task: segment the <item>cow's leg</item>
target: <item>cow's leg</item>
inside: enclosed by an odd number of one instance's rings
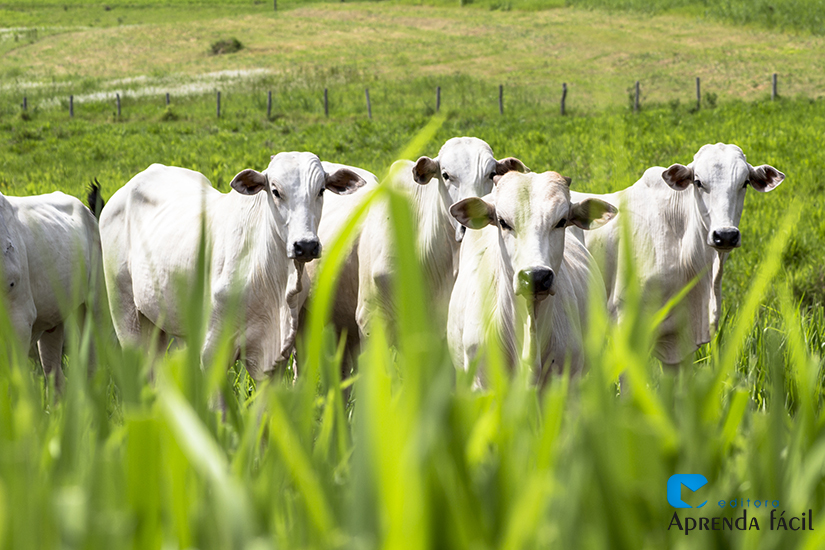
[[[372,316],[372,309],[369,299],[367,298],[368,292],[365,285],[361,285],[359,289],[358,299],[356,311],[356,320],[359,331],[359,339],[363,341],[368,338],[370,333],[369,326]]]
[[[169,335],[141,313],[137,311],[138,325],[138,331],[139,335],[136,340],[143,348],[149,352],[149,365],[147,375],[150,382],[154,381],[155,366],[158,360],[164,357],[169,346],[170,340]]]
[[[55,327],[42,333],[38,342],[38,347],[40,359],[47,383],[50,377],[54,376],[54,386],[58,395],[63,393],[65,385],[65,378],[62,369],[62,360],[64,336],[64,325],[61,323]]]
[[[14,301],[10,301],[7,305],[7,309],[11,325],[18,337],[18,344],[22,347],[18,350],[22,353],[30,353],[34,342],[37,342],[33,337],[32,329],[37,315],[33,300],[29,297]]]
[[[89,334],[89,343],[87,373],[89,377],[93,376],[97,363],[97,349],[96,345],[97,341],[96,334],[97,327],[95,323],[98,317],[94,315],[88,328]],[[86,304],[82,304],[78,311],[78,321],[81,336],[86,335],[86,324],[88,316],[92,314]]]
[[[222,333],[222,324],[213,316],[207,328],[201,353],[201,368],[205,371],[212,367],[217,353],[221,343]],[[233,357],[237,355],[237,345],[234,352]],[[222,368],[227,369],[231,365],[223,365]],[[232,335],[233,340],[237,340],[237,335]]]
[[[141,316],[137,308],[132,287],[132,282],[130,274],[124,271],[106,279],[106,284],[109,294],[109,307],[116,334],[121,346],[138,346],[141,342]]]
[[[394,314],[391,274],[385,270],[374,270],[368,278],[368,284],[359,287],[358,306],[356,312],[356,318],[360,331],[361,339],[370,335],[370,326],[379,316],[386,324],[386,328],[391,339],[393,336],[394,324],[393,326]]]
[[[722,297],[721,286],[725,260],[728,253],[717,253],[714,259],[712,270],[712,287],[710,295],[709,312],[709,335],[711,339],[718,328],[718,324],[721,312],[721,301]]]

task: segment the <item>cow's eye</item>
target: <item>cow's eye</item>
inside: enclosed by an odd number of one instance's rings
[[[281,197],[280,193],[279,192],[276,188],[273,188],[273,193],[274,197],[280,199]]]
[[[321,188],[318,194],[319,197],[323,196],[325,189],[326,188]]]
[[[504,230],[512,230],[512,227],[508,224],[501,218],[499,217],[498,219],[498,223],[501,229]]]
[[[494,172],[490,172],[487,177],[492,180],[495,178],[493,177],[497,174]]]
[[[442,172],[442,179],[445,181],[449,181],[449,176],[446,172]]]
[[[567,220],[566,218],[562,218],[557,224],[555,227],[556,228],[562,228],[566,226],[567,224]]]
[[[701,182],[700,180],[696,179],[695,181],[694,179],[694,184],[700,189],[704,189],[704,187]]]

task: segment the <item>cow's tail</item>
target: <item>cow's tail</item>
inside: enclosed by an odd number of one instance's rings
[[[105,204],[105,203],[100,193],[101,189],[100,184],[95,176],[94,181],[89,185],[87,193],[87,205],[97,219],[100,219],[100,214]]]

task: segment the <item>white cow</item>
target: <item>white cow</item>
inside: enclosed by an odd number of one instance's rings
[[[464,199],[451,207],[451,212],[460,223],[470,228],[461,247],[459,274],[449,303],[448,342],[455,365],[468,370],[486,347],[489,337],[498,338],[509,365],[533,352],[535,374],[538,379],[550,371],[560,372],[568,359],[573,373],[583,368],[582,333],[587,321],[588,302],[592,292],[602,293],[601,277],[584,245],[576,238],[566,238],[565,228],[572,225],[584,229],[599,227],[612,219],[617,211],[613,206],[599,199],[589,199],[575,203],[570,201],[569,180],[554,172],[523,174],[512,172],[502,177],[491,194],[481,198]],[[526,313],[526,319],[519,323],[518,309]]]
[[[442,146],[436,159],[423,156],[416,162],[401,160],[392,165],[389,181],[385,183],[408,196],[414,219],[416,250],[436,306],[434,322],[444,327],[446,320],[446,305],[456,277],[458,249],[465,230],[449,213],[449,206],[462,198],[485,195],[492,189],[493,177],[514,170],[527,171],[526,167],[516,158],[496,160],[489,145],[480,139],[472,137],[457,137],[449,140]],[[349,335],[348,354],[357,353],[360,337],[369,333],[369,326],[377,308],[381,308],[389,322],[394,318],[390,286],[395,268],[394,240],[390,226],[388,206],[377,202],[370,210],[362,227],[352,255],[344,267],[334,312],[334,323],[339,330],[346,329]],[[337,197],[326,204],[319,229],[319,237],[325,245],[336,238],[365,193],[361,192],[348,197]]]
[[[351,193],[366,182],[355,173],[344,169],[327,174],[315,154],[294,152],[276,154],[263,174],[246,168],[231,181],[232,192],[220,194],[200,172],[154,164],[115,193],[101,213],[100,223],[105,273],[116,330],[120,342],[133,344],[154,327],[160,330],[160,345],[164,347],[168,336],[187,337],[179,296],[183,282],[190,285],[196,280],[201,221],[205,218],[206,246],[210,263],[207,284],[212,310],[202,351],[203,364],[210,363],[227,322],[234,332],[235,354],[245,345],[247,370],[255,380],[273,373],[278,363],[287,359],[293,346],[298,312],[307,290],[302,283],[304,263],[318,257],[322,250],[316,234],[325,188],[336,193]],[[226,319],[235,296],[241,296],[240,319]]]
[[[359,328],[355,320],[355,313],[358,296],[358,243],[357,239],[342,269],[335,292],[331,320],[340,335],[345,332],[347,336],[345,367],[357,352],[359,345]],[[378,185],[377,176],[361,168],[323,161],[322,166],[329,172],[344,168],[351,170],[363,178],[367,182],[357,193],[346,195],[331,195],[326,198],[318,230],[319,239],[324,247],[328,247],[338,236],[341,230],[349,221],[367,193]],[[306,265],[306,271],[310,280],[314,281],[319,267],[318,261]]]
[[[484,196],[492,190],[494,177],[514,170],[529,171],[520,160],[511,157],[497,161],[487,143],[475,137],[456,137],[445,142],[436,158],[422,157],[414,163],[404,160],[396,161],[391,168],[389,185],[409,196],[415,227],[415,243],[418,260],[424,271],[425,282],[432,298],[433,322],[437,332],[446,325],[446,309],[458,270],[458,251],[466,229],[448,212],[451,205],[465,198]],[[359,290],[356,319],[362,334],[367,334],[377,307],[382,311],[387,321],[392,323],[395,317],[391,287],[395,266],[395,242],[389,229],[390,217],[387,203],[379,203],[369,212],[358,248],[359,268]]]
[[[625,217],[633,236],[633,256],[643,295],[651,307],[660,308],[698,275],[702,277],[686,297],[682,306],[667,317],[660,328],[655,353],[665,364],[677,365],[710,339],[718,324],[721,300],[721,282],[724,264],[729,252],[741,245],[741,236],[738,228],[748,185],[760,192],[768,192],[780,184],[786,176],[769,165],[751,167],[739,146],[718,143],[701,147],[690,165],[674,164],[668,168],[654,167],[647,170],[639,181],[627,189],[607,195],[573,194],[578,198],[597,196],[620,207],[620,218]],[[589,232],[584,236],[587,247],[601,265],[608,296],[608,308],[613,315],[621,317],[625,299],[623,256],[620,252],[621,223],[615,223],[605,228]]]
[[[5,279],[5,301],[12,326],[26,350],[32,343],[37,343],[42,366],[47,377],[53,374],[57,391],[63,390],[64,376],[61,368],[64,334],[64,322],[71,313],[80,309],[81,313],[97,311],[96,292],[102,282],[101,251],[97,222],[92,213],[79,200],[59,192],[28,197],[7,197],[0,194],[0,244],[3,248],[2,272]]]

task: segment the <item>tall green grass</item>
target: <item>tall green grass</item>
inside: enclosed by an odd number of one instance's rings
[[[442,338],[427,321],[429,299],[413,250],[411,214],[403,198],[382,187],[371,200],[388,200],[400,264],[396,298],[400,316],[391,341],[378,324],[360,359],[349,402],[339,380],[341,354],[327,321],[337,268],[352,238],[353,222],[326,254],[309,308],[309,329],[302,337],[298,381],[277,377],[247,393],[244,375],[223,374],[224,364],[200,365],[197,355],[203,330],[194,330],[187,348],[171,351],[154,366],[154,382],[147,381],[148,360],[142,350],[119,349],[111,338],[95,338],[100,367],[87,378],[89,333],[69,330],[66,392],[56,404],[44,398],[42,377],[0,325],[0,367],[0,548],[550,548],[819,548],[825,527],[825,490],[820,473],[825,462],[822,403],[821,347],[825,328],[821,305],[800,311],[782,274],[782,252],[798,232],[799,206],[790,206],[761,250],[752,281],[722,325],[703,362],[679,372],[663,372],[648,356],[656,320],[632,300],[621,326],[595,314],[586,345],[589,369],[581,378],[555,377],[542,392],[529,384],[529,368],[520,364],[511,372],[492,360],[489,388],[474,392],[469,377],[455,375]],[[667,529],[674,511],[665,499],[665,483],[672,473],[700,473],[708,477],[708,507],[680,515],[739,516],[741,510],[719,509],[716,501],[747,498],[777,500],[789,516],[814,509],[815,531],[768,532],[766,510],[747,510],[764,528],[759,531],[678,532]],[[414,157],[445,128],[430,126],[402,154]],[[203,299],[189,291],[185,313],[191,324],[203,323]],[[228,392],[226,422],[209,405],[216,385]],[[759,314],[770,289],[776,289],[776,309]],[[627,371],[624,393],[617,395],[617,375]]]

